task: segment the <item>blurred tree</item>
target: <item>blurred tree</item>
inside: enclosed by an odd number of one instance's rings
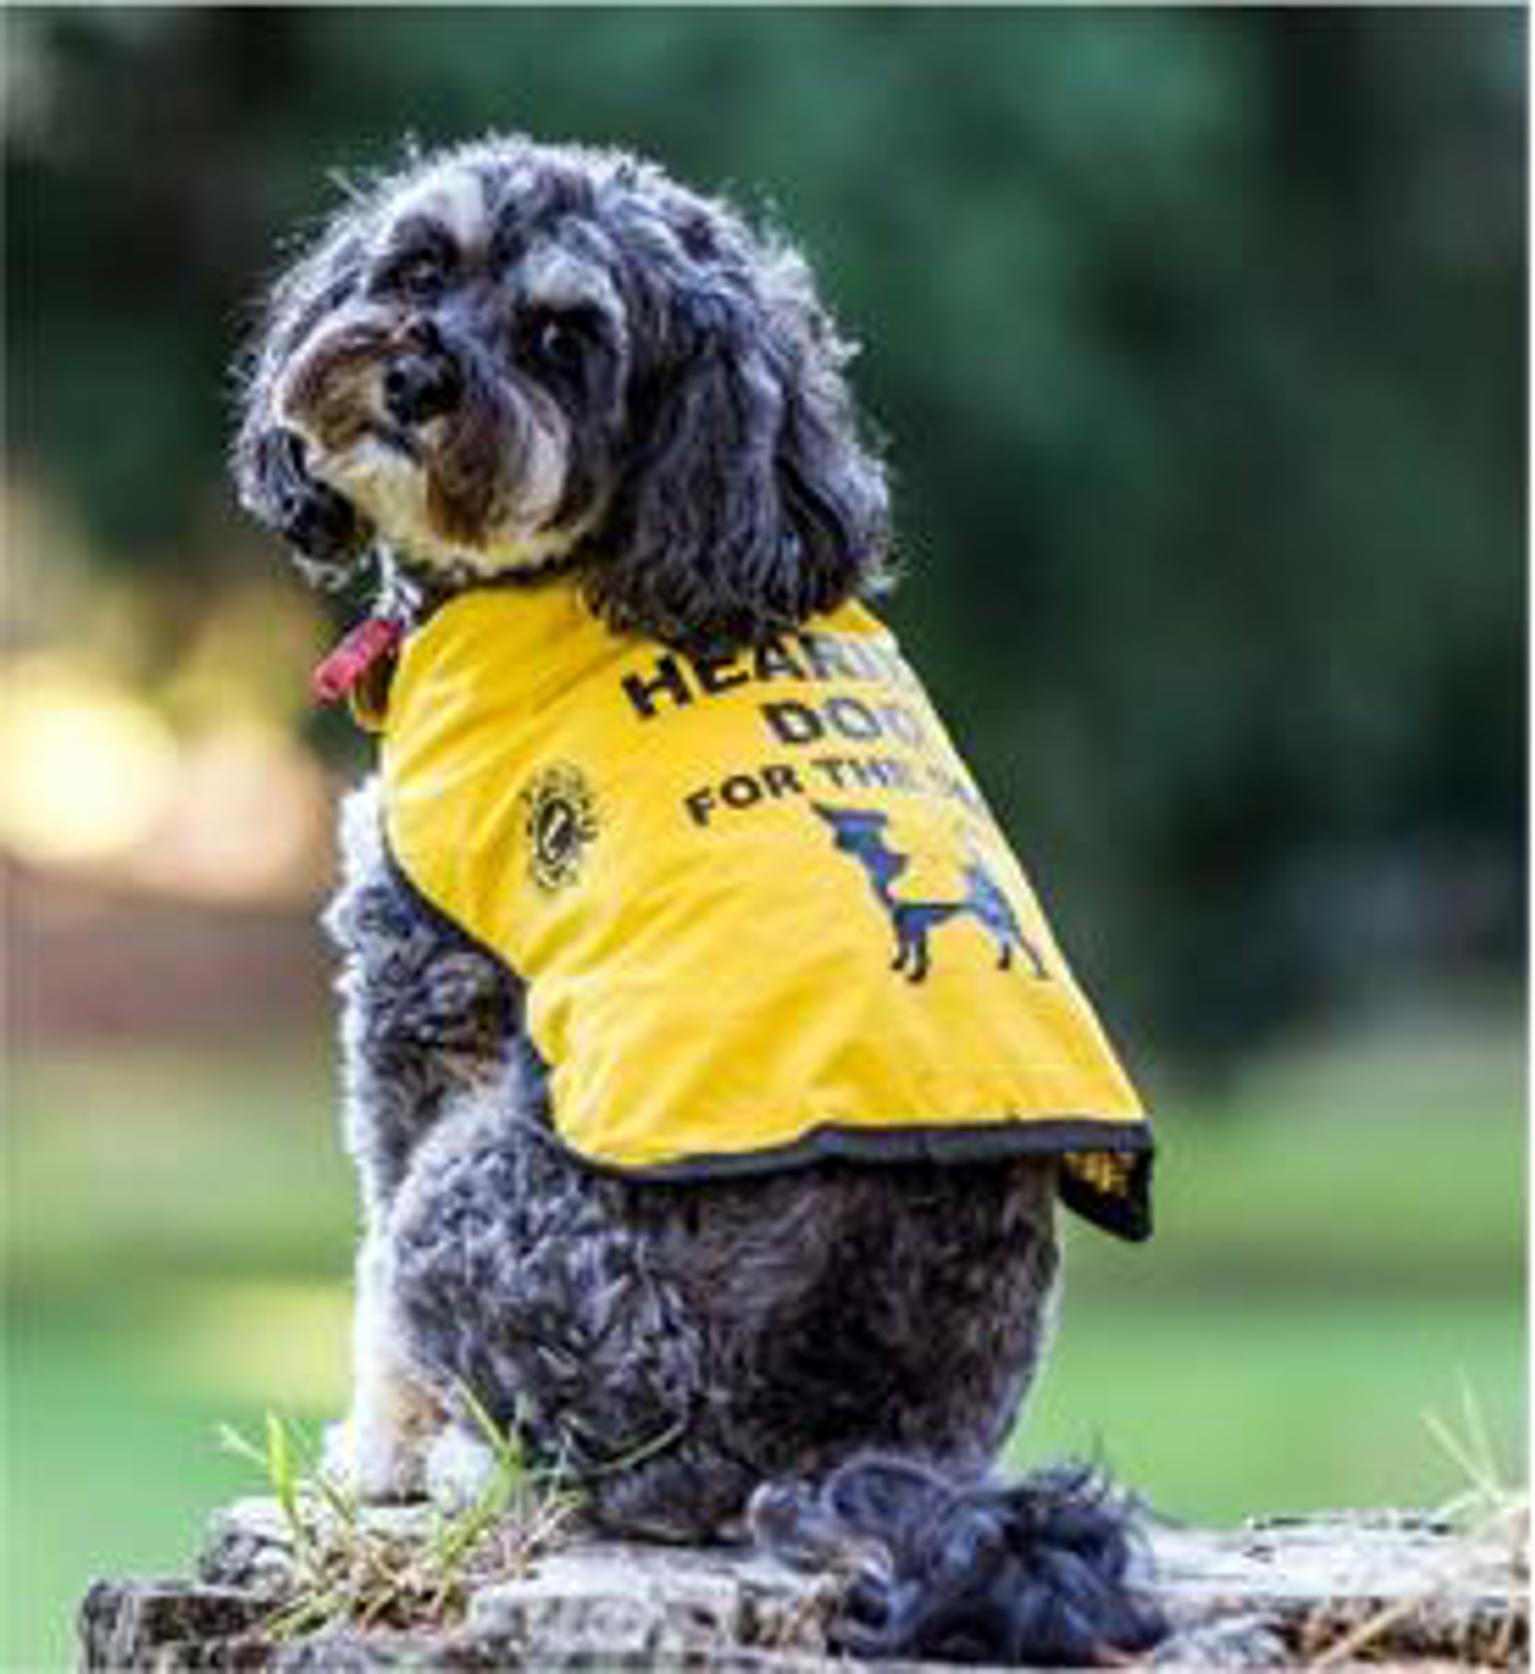
[[[224,369],[281,236],[325,208],[324,169],[389,161],[407,129],[428,143],[501,127],[636,146],[694,183],[781,207],[841,315],[869,344],[858,382],[892,443],[909,580],[892,611],[939,693],[960,714],[981,776],[1052,896],[1071,947],[1125,1032],[1215,1051],[1303,1011],[1356,998],[1399,976],[1519,967],[1523,925],[1524,19],[1516,9],[1396,11],[325,9],[9,11],[6,296],[11,456],[77,505],[109,563],[163,566],[196,593],[223,550]]]

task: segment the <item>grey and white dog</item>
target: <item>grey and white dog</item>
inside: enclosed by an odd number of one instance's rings
[[[351,798],[341,823],[345,879],[325,921],[344,955],[346,1138],[360,1177],[366,1229],[358,1261],[354,1406],[334,1463],[370,1498],[463,1493],[482,1460],[458,1393],[466,1385],[500,1423],[521,1422],[534,1449],[585,1474],[597,1521],[625,1535],[698,1541],[737,1533],[753,1495],[758,1534],[800,1557],[829,1549],[844,1532],[882,1538],[890,1561],[866,1586],[846,1641],[866,1649],[1090,1659],[1104,1646],[1145,1644],[1156,1628],[1127,1592],[1124,1507],[1092,1480],[1056,1471],[1008,1489],[985,1483],[1045,1347],[1058,1275],[1055,1162],[1042,1157],[967,1164],[818,1162],[790,1171],[688,1184],[625,1179],[584,1167],[554,1140],[517,978],[424,906],[389,864],[371,786]],[[498,138],[410,162],[355,193],[277,283],[247,366],[234,464],[243,504],[293,546],[305,576],[329,588],[371,569],[379,613],[410,629],[460,589],[485,585],[577,588],[600,618],[697,656],[748,646],[883,582],[889,541],[886,477],[858,424],[843,373],[849,356],[794,249],[628,155]]]

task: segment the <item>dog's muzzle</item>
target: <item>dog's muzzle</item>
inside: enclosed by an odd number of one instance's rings
[[[465,390],[462,370],[433,327],[424,323],[414,331],[410,344],[394,357],[384,371],[382,386],[383,402],[391,420],[404,427],[414,427],[451,413],[459,406]]]

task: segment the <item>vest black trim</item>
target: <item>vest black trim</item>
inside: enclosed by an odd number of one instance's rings
[[[1094,1225],[1129,1242],[1145,1241],[1152,1233],[1151,1188],[1155,1143],[1150,1119],[1131,1125],[1108,1124],[1065,1113],[1056,1118],[1026,1118],[1011,1126],[998,1124],[906,1126],[880,1130],[824,1125],[788,1145],[749,1152],[700,1156],[636,1170],[589,1158],[569,1147],[547,1111],[548,1135],[566,1156],[593,1172],[630,1181],[681,1184],[743,1178],[805,1168],[829,1159],[864,1165],[926,1162],[940,1165],[1004,1160],[1030,1156],[1058,1156],[1073,1152],[1116,1153],[1132,1157],[1125,1194],[1103,1193],[1063,1166],[1057,1173],[1061,1202]],[[508,1011],[521,1019],[527,982],[500,954],[452,919],[420,891],[394,856],[385,837],[383,848],[388,875],[418,913],[452,940],[490,960],[509,982]],[[537,1057],[537,1049],[529,1037],[526,1048]]]

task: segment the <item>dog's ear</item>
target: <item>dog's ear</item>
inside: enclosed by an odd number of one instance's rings
[[[313,330],[353,294],[359,282],[361,245],[342,217],[282,274],[272,288],[265,315],[235,370],[239,418],[230,463],[242,507],[290,544],[302,573],[314,584],[332,589],[345,583],[367,551],[374,532],[350,501],[318,480],[306,469],[303,440],[278,420],[274,393],[283,367]]]
[[[308,580],[322,587],[343,586],[367,548],[371,530],[349,501],[310,475],[304,465],[302,440],[291,431],[271,425],[242,436],[236,453],[235,470],[242,506],[274,530],[294,549],[296,561]]]
[[[841,370],[844,353],[810,296],[797,261],[779,295],[751,285],[699,284],[672,293],[663,356],[654,368],[640,370],[629,397],[630,450],[584,582],[589,600],[614,626],[635,629],[695,652],[726,651],[757,642],[872,587],[882,574],[888,550],[888,498],[883,468],[860,438]]]

